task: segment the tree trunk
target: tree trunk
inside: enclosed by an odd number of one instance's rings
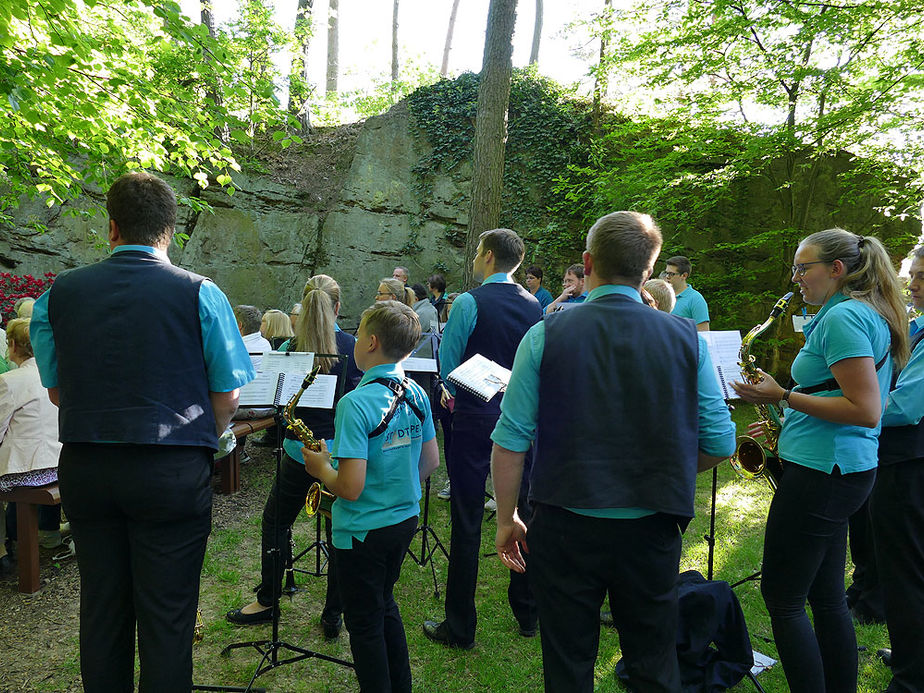
[[[399,74],[398,53],[398,27],[399,5],[399,0],[394,0],[393,5],[392,40],[392,52],[391,71],[392,91],[395,92]]]
[[[602,111],[602,101],[606,94],[608,83],[605,61],[609,35],[609,22],[612,5],[612,0],[604,0],[604,8],[601,25],[600,47],[593,94],[592,119],[594,132],[599,136]]]
[[[294,29],[294,35],[298,44],[298,51],[293,62],[290,78],[289,103],[288,111],[297,115],[303,135],[309,133],[311,129],[309,101],[310,93],[309,57],[310,41],[312,33],[312,18],[313,0],[298,0]]]
[[[473,285],[471,261],[477,251],[479,233],[497,227],[500,221],[507,116],[512,72],[512,41],[516,12],[516,0],[490,0],[483,62],[478,93],[475,129],[471,208],[466,243],[464,284],[467,288]]]
[[[214,67],[214,57],[210,50],[204,50],[203,59],[207,66],[208,80],[205,94],[217,110],[221,110],[222,100],[218,72]],[[211,10],[211,0],[203,0],[200,5],[200,22],[206,26],[211,40],[216,38],[215,20]],[[224,128],[216,127],[215,134],[220,140],[227,141],[227,135]]]
[[[339,0],[329,0],[328,33],[326,87],[326,94],[336,94],[338,90],[338,73],[339,69],[338,58],[339,47],[338,46],[338,10]]]
[[[543,20],[543,0],[536,0],[536,5],[534,29],[532,45],[529,63],[531,65],[537,64],[538,60]]]
[[[441,70],[440,74],[443,78],[447,77],[449,56],[457,13],[460,0],[453,0],[444,49]]]

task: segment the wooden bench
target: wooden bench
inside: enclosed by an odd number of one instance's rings
[[[238,445],[230,454],[216,461],[215,466],[220,475],[218,493],[225,495],[235,493],[240,490],[241,445]],[[256,419],[235,421],[232,425],[231,429],[238,441],[247,435],[271,428],[275,423],[275,419],[270,417]]]
[[[38,510],[38,505],[52,506],[60,504],[60,494],[58,484],[54,483],[45,486],[37,487],[18,487],[4,493],[0,493],[0,501],[17,503],[17,553],[19,582],[18,589],[20,593],[33,594],[39,591],[40,582],[39,575]]]

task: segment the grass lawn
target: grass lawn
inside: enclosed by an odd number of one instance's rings
[[[425,619],[442,620],[443,600],[435,598],[430,565],[420,567],[406,559],[396,593],[407,632],[415,689],[423,691],[534,691],[542,689],[540,640],[520,637],[506,601],[507,572],[496,557],[482,558],[476,601],[479,619],[475,650],[467,651],[447,650],[425,639],[421,627]],[[225,611],[251,601],[259,576],[260,516],[275,468],[271,454],[253,449],[254,460],[242,467],[243,491],[232,497],[216,497],[216,519],[203,570],[200,603],[205,621],[205,639],[193,649],[197,684],[246,686],[260,657],[253,649],[240,649],[223,658],[220,651],[229,643],[270,637],[271,626],[235,627],[223,620]],[[764,523],[772,494],[765,483],[738,480],[727,462],[719,467],[716,519],[715,578],[733,583],[760,569]],[[319,623],[326,579],[299,575],[300,593],[282,600],[281,640],[342,659],[351,659],[346,631],[334,642],[324,641]],[[256,683],[270,691],[352,691],[358,689],[351,670],[316,658],[280,667],[261,676]],[[694,569],[706,575],[707,567],[711,472],[700,475],[697,490],[697,516],[685,534],[681,570]],[[885,626],[857,626],[858,643],[867,649],[860,653],[860,691],[882,691],[889,682],[889,671],[874,657],[875,650],[888,644]],[[735,589],[745,613],[754,649],[776,658],[777,654],[757,582],[749,582]],[[603,627],[596,670],[597,691],[624,691],[612,673],[620,656],[617,632]],[[446,478],[444,466],[434,474],[431,493],[431,525],[449,548],[449,504],[434,498]],[[72,690],[76,674],[76,624],[72,624],[73,656],[34,690]],[[758,676],[767,692],[788,691],[780,665]],[[315,522],[303,516],[296,524],[296,543],[298,550],[313,543]],[[438,552],[434,558],[440,592],[445,586],[447,560]],[[484,521],[483,552],[493,551],[494,522]],[[740,407],[734,418],[751,418],[750,408]],[[756,691],[747,680],[734,690]],[[419,554],[421,535],[416,535],[412,548]]]

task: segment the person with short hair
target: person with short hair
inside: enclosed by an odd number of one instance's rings
[[[766,524],[760,588],[770,616],[774,639],[790,689],[795,692],[856,690],[858,669],[857,642],[844,588],[848,518],[860,508],[871,492],[877,473],[877,454],[882,415],[894,368],[901,368],[908,359],[908,326],[900,286],[887,251],[878,239],[834,228],[809,235],[800,242],[793,259],[792,280],[798,286],[805,303],[822,307],[804,328],[805,344],[792,363],[791,375],[797,386],[785,389],[766,373],[757,384],[731,382],[737,395],[752,404],[780,404],[786,411],[777,446],[784,473],[772,500]],[[763,436],[752,423],[748,435]],[[812,621],[805,612],[806,599],[812,608]]]
[[[678,618],[677,578],[681,549],[681,531],[693,517],[697,472],[713,467],[734,451],[735,430],[716,381],[707,348],[693,325],[642,305],[639,289],[652,269],[662,242],[660,230],[648,215],[618,211],[598,219],[588,233],[583,259],[589,296],[582,308],[548,315],[528,331],[520,343],[493,437],[492,468],[498,508],[496,545],[500,559],[510,570],[529,575],[538,605],[546,691],[593,692],[601,605],[608,591],[631,690],[680,691],[681,684],[676,642]],[[533,519],[525,523],[516,500],[523,476],[529,472]],[[525,469],[525,454],[535,440],[532,471]],[[671,407],[666,411],[656,392],[671,392]],[[561,402],[574,391],[582,393],[563,408]]]
[[[436,309],[428,299],[427,290],[423,285],[418,283],[413,285],[410,289],[414,292],[416,301],[411,307],[418,314],[423,332],[435,334],[439,333],[439,318]]]
[[[399,280],[402,284],[407,285],[409,280],[409,273],[407,267],[398,266],[394,268],[392,278]]]
[[[665,270],[660,273],[659,278],[668,281],[675,293],[675,304],[671,314],[693,319],[697,326],[697,331],[709,331],[710,321],[708,307],[703,295],[687,283],[693,267],[686,256],[675,256],[667,259]]]
[[[454,400],[451,463],[449,467],[451,528],[450,553],[445,600],[445,619],[441,622],[426,620],[422,628],[427,638],[446,646],[467,649],[474,647],[477,621],[475,598],[481,541],[481,528],[484,512],[485,485],[489,470],[491,445],[490,435],[500,414],[501,393],[486,402],[462,388],[456,389],[448,380],[448,374],[477,353],[509,369],[521,338],[542,316],[538,300],[511,278],[525,256],[523,240],[511,229],[495,229],[481,233],[473,265],[473,275],[483,284],[456,298],[440,344],[440,374]],[[517,632],[524,637],[535,637],[537,626],[536,606],[527,577],[511,571],[507,599],[518,625]],[[524,483],[520,495],[522,516],[530,516],[525,494],[529,485]]]
[[[192,688],[192,646],[202,565],[211,526],[212,458],[238,404],[239,388],[254,378],[254,371],[226,296],[208,279],[172,265],[166,253],[175,231],[177,205],[174,191],[162,180],[147,172],[132,172],[119,177],[107,191],[110,255],[102,261],[62,273],[35,304],[30,330],[39,371],[51,401],[59,406],[59,435],[63,445],[59,462],[60,501],[70,523],[80,575],[80,666],[85,692],[134,691],[135,634],[139,643],[140,691],[180,691]]]
[[[306,469],[337,497],[332,506],[333,544],[339,571],[339,583],[356,675],[361,690],[411,691],[412,683],[405,631],[393,592],[404,557],[417,526],[422,483],[440,463],[429,401],[423,389],[405,377],[401,364],[417,344],[421,334],[418,316],[408,307],[395,301],[382,301],[364,311],[357,332],[354,353],[357,366],[365,372],[357,388],[343,397],[337,406],[334,443],[329,454],[325,444],[319,453],[302,447]]]
[[[583,303],[587,297],[587,293],[584,288],[584,266],[578,263],[568,267],[562,281],[563,290],[561,294],[545,308],[545,313],[548,314],[560,310],[563,305],[571,305]]]
[[[446,289],[446,280],[442,274],[437,273],[430,276],[427,281],[428,289],[431,295],[430,300],[436,310],[438,315],[441,315],[446,304],[446,299],[445,295]]]
[[[535,296],[543,310],[553,301],[553,297],[547,289],[542,286],[543,275],[544,275],[542,268],[532,264],[526,271],[525,280],[526,286],[530,293]]]
[[[259,370],[262,360],[262,354],[272,350],[271,343],[261,334],[262,314],[258,307],[250,305],[237,305],[233,309],[238,328],[251,359],[255,370]]]
[[[34,356],[29,333],[29,319],[18,318],[8,321],[6,328],[6,341],[11,361],[18,367],[0,375],[0,493],[19,487],[41,486],[58,481],[57,468],[61,444],[58,440],[57,408],[50,402],[42,385]],[[39,532],[57,534],[57,544],[60,544],[60,506],[39,506]],[[4,503],[0,502],[0,575],[13,572],[13,563],[6,550],[6,523],[3,510]]]
[[[676,300],[672,285],[663,279],[650,279],[643,285],[643,289],[649,293],[656,303],[655,307],[663,312],[672,313]]]
[[[877,478],[871,495],[870,506],[876,564],[882,589],[891,649],[881,653],[888,659],[893,678],[886,690],[890,693],[924,690],[924,534],[924,345],[924,247],[917,247],[913,254],[908,288],[913,306],[920,313],[910,324],[911,358],[892,384],[886,404],[879,441]]]
[[[289,318],[285,313],[277,309],[271,309],[264,312],[261,322],[260,333],[270,344],[274,350],[294,335],[294,331]]]

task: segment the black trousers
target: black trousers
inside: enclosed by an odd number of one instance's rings
[[[851,555],[854,566],[851,583],[846,592],[848,607],[854,609],[858,617],[881,622],[885,620],[884,611],[884,600],[877,569],[874,545],[875,539],[870,514],[870,502],[870,498],[848,519],[848,538]]]
[[[848,518],[862,506],[874,485],[876,470],[841,475],[837,469],[830,474],[787,462],[784,475],[771,503],[765,533],[761,589],[770,616],[775,641],[790,689],[795,693],[856,693],[858,663],[855,630],[846,602],[844,587]],[[814,629],[805,610],[806,600],[812,605]]]
[[[208,448],[109,444],[64,444],[60,457],[59,480],[63,508],[71,524],[80,575],[80,655],[82,680],[86,693],[116,693],[133,690],[136,625],[141,672],[139,686],[141,692],[188,691],[192,685],[192,641],[199,591],[199,578],[211,525],[211,491],[212,453]]]
[[[403,623],[393,595],[393,588],[399,577],[403,559],[417,526],[416,516],[398,524],[370,531],[361,543],[354,538],[352,549],[335,549],[340,570],[340,589],[343,601],[345,625],[349,633],[355,671],[362,692],[410,692],[412,687],[408,650]]]
[[[450,638],[455,642],[465,644],[474,642],[477,622],[475,598],[481,546],[481,531],[484,514],[485,484],[489,472],[492,443],[490,437],[498,416],[463,413],[455,413],[453,419],[452,466],[449,471],[451,486],[451,538],[445,602],[446,625]],[[535,629],[538,615],[527,575],[510,571],[508,601],[520,626],[526,629]],[[528,500],[528,465],[524,472],[517,512],[527,525],[531,515]]]
[[[891,693],[924,691],[924,457],[880,467],[872,498],[871,507],[880,579],[884,592],[886,617],[892,649],[892,680],[887,690]]]
[[[538,607],[546,691],[592,692],[594,688],[594,669],[599,643],[599,610],[608,591],[631,690],[676,692],[681,690],[676,638],[678,615],[677,583],[681,548],[681,534],[675,518],[660,514],[633,520],[603,519],[583,516],[555,506],[536,504],[527,536],[531,582]]]
[[[316,480],[307,473],[304,465],[285,455],[281,464],[279,478],[275,481],[266,501],[262,517],[261,582],[257,592],[257,600],[264,606],[272,606],[275,587],[280,590],[284,566],[291,557],[291,528],[304,506],[309,488]],[[325,604],[321,618],[328,623],[340,623],[342,608],[337,583],[337,571],[336,556],[332,548],[330,518],[324,518],[325,532],[329,553]],[[272,552],[274,548],[279,548],[279,560],[277,565]],[[276,518],[278,490],[278,525]]]

